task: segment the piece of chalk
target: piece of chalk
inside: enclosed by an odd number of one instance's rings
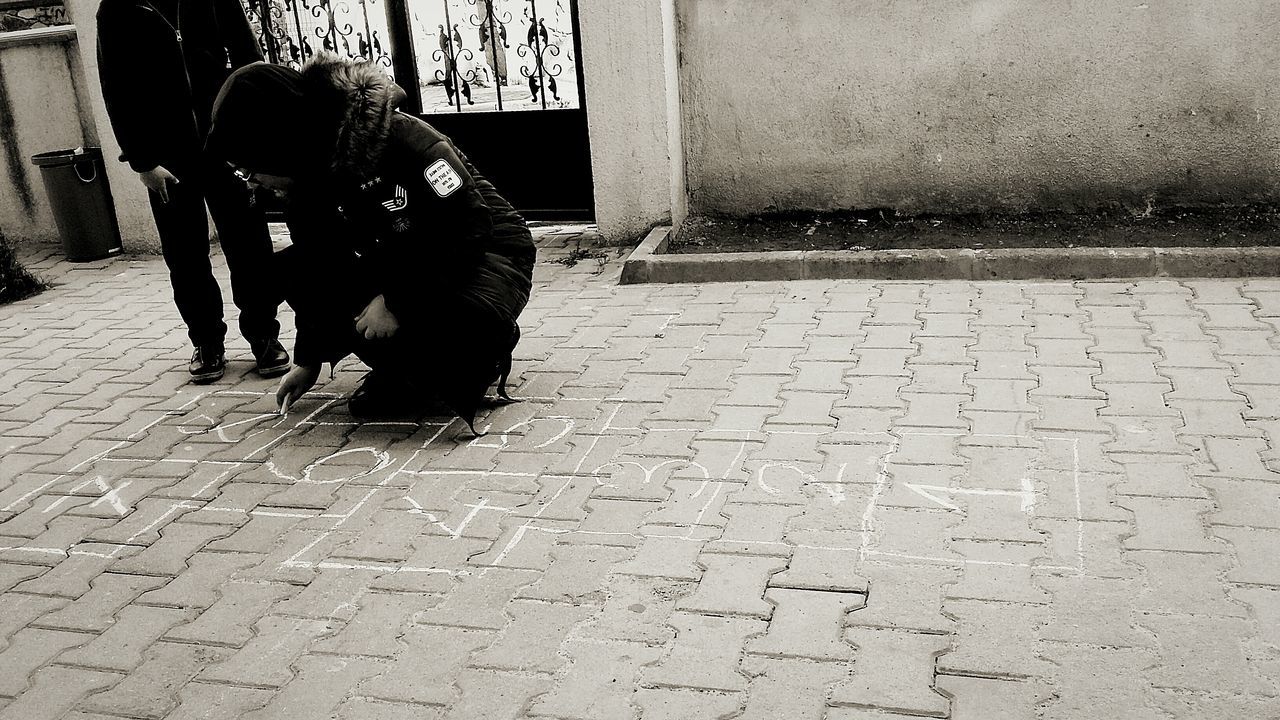
[[[282,401],[280,412],[280,416],[287,416],[289,409],[291,396],[287,394]]]

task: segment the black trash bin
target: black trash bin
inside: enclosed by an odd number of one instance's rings
[[[77,262],[101,259],[121,252],[122,244],[100,148],[88,147],[42,153],[32,156],[32,162],[40,168],[48,199],[57,224],[64,251],[68,260]]]

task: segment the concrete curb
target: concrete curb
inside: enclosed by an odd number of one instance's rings
[[[668,226],[654,228],[624,263],[621,284],[821,279],[956,280],[1094,279],[1158,277],[1193,277],[1218,278],[1280,275],[1280,247],[1149,248],[1046,248],[985,250],[963,249],[850,251],[791,251],[693,254],[665,254],[673,229]]]

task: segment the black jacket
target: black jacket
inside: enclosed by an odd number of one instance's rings
[[[208,131],[213,100],[232,70],[262,59],[261,52],[239,0],[166,0],[178,6],[176,27],[158,8],[166,7],[157,0],[102,0],[97,13],[99,74],[111,124],[125,159],[135,171],[142,172],[163,164],[185,162],[199,154]]]
[[[438,313],[461,302],[484,309],[494,322],[491,328],[475,328],[478,333],[509,332],[530,296],[536,251],[526,222],[445,136],[423,121],[395,110],[405,93],[374,65],[318,60],[303,70],[310,92],[331,97],[339,119],[337,148],[326,171],[299,185],[285,210],[294,244],[351,273],[353,282],[385,297],[387,306],[411,331],[430,333]],[[300,365],[334,361],[349,352],[342,330],[352,318],[319,318],[295,308],[297,325],[295,360]],[[493,358],[473,358],[475,365],[492,367]],[[465,353],[465,348],[450,348],[451,352]]]

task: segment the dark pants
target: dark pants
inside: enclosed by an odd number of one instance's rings
[[[282,278],[286,301],[294,311],[301,337],[304,333],[324,347],[326,358],[353,354],[372,369],[392,379],[405,382],[454,404],[466,404],[474,395],[477,400],[498,376],[498,361],[509,356],[514,343],[514,326],[488,309],[459,296],[438,306],[423,308],[412,318],[400,318],[400,328],[391,338],[367,340],[356,331],[355,319],[377,293],[372,283],[360,278],[352,269],[294,246],[276,253],[276,274]]]
[[[176,304],[193,344],[221,346],[228,330],[223,318],[223,296],[211,269],[206,202],[229,266],[233,301],[239,310],[239,329],[247,340],[274,340],[280,332],[276,312],[281,299],[275,279],[270,276],[272,246],[263,211],[253,203],[251,191],[223,164],[202,159],[164,166],[180,180],[168,187],[169,201],[165,204],[155,192],[149,195]]]

